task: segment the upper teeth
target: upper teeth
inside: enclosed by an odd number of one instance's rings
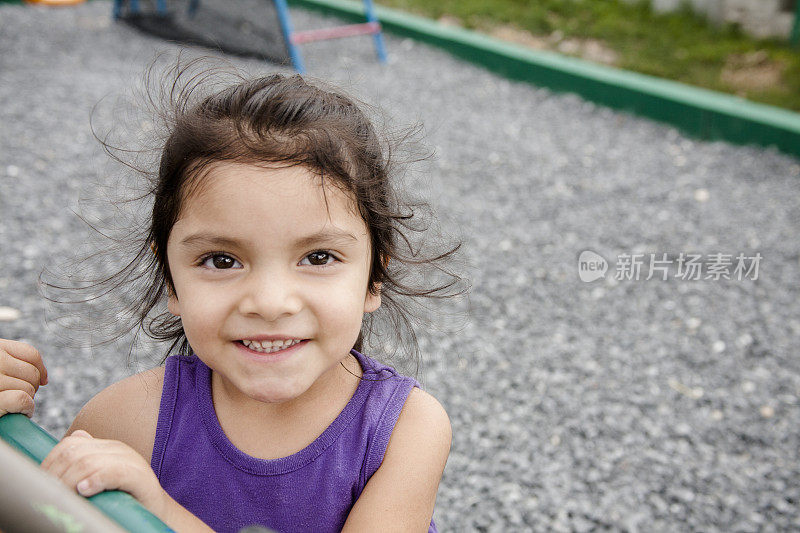
[[[300,342],[298,339],[283,339],[285,340],[265,341],[243,340],[244,345],[253,350],[265,353],[269,353],[284,349]]]

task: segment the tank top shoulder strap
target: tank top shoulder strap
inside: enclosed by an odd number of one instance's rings
[[[413,378],[401,375],[394,369],[354,350],[351,352],[358,358],[363,370],[362,379],[370,384],[370,390],[364,410],[365,421],[372,429],[366,453],[365,462],[361,480],[362,488],[381,465],[392,433],[403,407],[411,391],[415,387],[421,388],[420,384]]]
[[[167,358],[165,362],[165,371],[154,445],[151,461],[151,467],[159,478],[160,476],[167,445],[173,425],[177,405],[179,388],[193,387],[195,380],[195,364],[197,360],[194,356],[180,355],[174,355]]]
[[[360,490],[365,487],[366,483],[382,464],[389,441],[400,414],[411,391],[414,387],[422,389],[420,383],[414,378],[402,375],[394,369],[356,351],[352,350],[353,355],[357,357],[364,371],[363,380],[369,381],[371,386],[364,411],[366,425],[373,426],[368,443],[365,460],[360,481]],[[432,519],[427,533],[439,533],[435,523]]]

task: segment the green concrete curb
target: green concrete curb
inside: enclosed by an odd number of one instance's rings
[[[772,106],[756,103],[733,96],[654,77],[613,68],[549,52],[526,48],[461,28],[442,25],[432,20],[376,5],[377,14],[385,31],[440,47],[457,56],[485,67],[508,78],[527,82],[557,91],[576,93],[590,101],[674,125],[690,135],[704,139],[729,141],[734,143],[773,146],[789,154],[800,156],[800,114]],[[363,3],[349,0],[288,0],[291,5],[336,15],[347,20],[363,20]]]

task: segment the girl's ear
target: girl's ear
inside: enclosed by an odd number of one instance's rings
[[[181,316],[179,303],[177,297],[172,289],[168,289],[168,311],[172,314],[177,317]]]
[[[381,303],[381,283],[377,283],[375,286],[375,290],[373,291],[368,290],[366,295],[364,309],[364,313],[370,313],[376,310],[380,307]]]

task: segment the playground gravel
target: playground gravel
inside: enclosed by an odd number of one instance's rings
[[[408,177],[410,185],[435,205],[443,232],[464,241],[463,258],[473,285],[469,299],[446,308],[454,315],[418,332],[424,360],[418,377],[449,411],[454,433],[451,455],[439,491],[434,518],[442,531],[787,531],[800,529],[800,238],[800,161],[773,150],[694,140],[667,126],[594,105],[575,96],[508,81],[421,44],[388,35],[389,65],[378,65],[368,37],[311,44],[303,48],[309,72],[387,110],[399,125],[420,121],[435,156]],[[44,268],[58,269],[97,240],[76,213],[102,226],[115,224],[116,211],[101,207],[100,192],[118,173],[93,137],[88,120],[96,103],[130,91],[159,50],[175,55],[179,47],[110,21],[111,3],[96,0],[73,8],[52,9],[0,3],[0,308],[0,337],[25,340],[40,348],[50,372],[50,384],[39,391],[35,421],[60,438],[83,403],[111,382],[153,365],[162,353],[146,344],[136,348],[137,363],[126,364],[130,339],[97,347],[93,335],[76,333],[76,326],[91,324],[92,314],[77,304],[66,314],[42,298],[38,278]],[[578,257],[588,249],[608,263],[605,277],[587,283],[579,278]],[[99,132],[128,116],[126,109],[100,104],[93,120]],[[701,255],[702,279],[682,279],[676,267],[681,254]],[[296,9],[292,13],[297,28],[327,27],[337,21]],[[233,64],[257,73],[290,70],[254,60],[227,58]],[[714,279],[715,254],[731,255],[730,279]],[[640,275],[620,268],[635,254],[644,254]],[[670,263],[666,281],[658,269],[647,279],[654,258]],[[759,271],[733,272],[739,253]]]

